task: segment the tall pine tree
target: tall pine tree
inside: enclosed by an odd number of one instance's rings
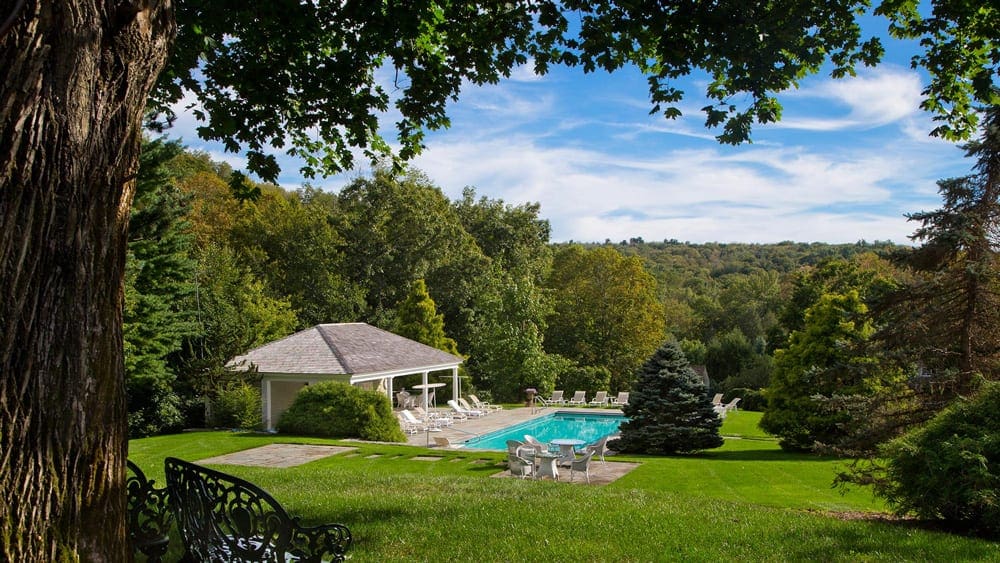
[[[724,442],[719,432],[722,421],[714,410],[705,383],[691,368],[679,345],[675,342],[667,342],[660,347],[640,369],[628,403],[622,410],[629,420],[621,425],[621,438],[610,445],[613,449],[629,453],[662,454],[688,453],[721,446]]]
[[[184,338],[197,331],[192,312],[185,309],[186,296],[192,292],[195,263],[189,254],[192,238],[187,232],[186,211],[188,198],[179,191],[166,170],[166,163],[181,152],[179,143],[156,140],[143,143],[134,202],[131,213],[126,271],[124,321],[123,325],[129,431],[131,436],[144,436],[176,427],[182,422],[178,396],[172,388],[176,377],[167,360],[168,355],[179,349]]]

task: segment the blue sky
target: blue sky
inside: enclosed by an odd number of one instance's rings
[[[845,242],[887,240],[905,244],[916,226],[906,221],[904,213],[939,207],[936,180],[969,173],[972,164],[955,144],[928,137],[933,121],[918,108],[926,77],[909,68],[910,44],[889,42],[887,61],[877,68],[860,70],[857,78],[836,80],[820,75],[804,80],[798,89],[778,95],[785,108],[781,123],[755,127],[752,144],[737,146],[720,145],[703,125],[704,80],[694,77],[681,84],[688,95],[680,106],[684,116],[674,121],[650,114],[645,79],[635,70],[585,75],[578,69],[557,68],[541,78],[525,67],[497,86],[466,87],[459,101],[450,107],[451,129],[428,134],[426,151],[412,162],[452,199],[458,198],[465,186],[474,186],[479,194],[513,203],[540,202],[542,216],[551,221],[553,241],[617,241],[639,236],[650,242],[668,239],[696,242]],[[223,153],[221,147],[196,139],[193,120],[178,109],[181,118],[170,136],[241,168],[241,156]],[[298,162],[283,156],[280,183],[291,190],[302,185]],[[323,189],[337,190],[355,176],[369,172],[363,168],[341,176],[310,181]]]

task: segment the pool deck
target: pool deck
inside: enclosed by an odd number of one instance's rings
[[[454,443],[459,444],[470,438],[481,435],[556,412],[572,412],[612,414],[621,414],[620,409],[600,408],[595,407],[585,408],[560,406],[556,407],[537,407],[533,409],[529,407],[507,408],[501,411],[492,412],[486,416],[462,421],[457,421],[449,427],[444,427],[439,431],[418,433],[408,436],[408,445],[434,447],[434,436],[447,438]],[[435,409],[438,413],[447,414],[445,409]]]

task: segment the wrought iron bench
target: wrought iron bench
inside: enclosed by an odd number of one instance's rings
[[[300,526],[299,519],[290,517],[274,498],[252,483],[227,474],[174,458],[166,458],[165,465],[170,501],[186,551],[184,560],[202,562],[299,561],[303,562],[342,561],[352,540],[349,529],[340,523],[310,527]]]
[[[153,481],[148,479],[139,467],[127,459],[127,476],[126,480],[128,532],[133,551],[138,551],[144,554],[150,563],[158,563],[168,550],[169,542],[169,533],[172,523],[173,517],[168,505],[168,494],[166,488],[156,488]]]

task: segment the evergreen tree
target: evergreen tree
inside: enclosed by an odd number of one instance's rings
[[[457,356],[459,355],[456,342],[445,334],[443,315],[437,313],[435,303],[429,294],[424,279],[418,279],[411,284],[410,290],[405,299],[400,304],[397,310],[397,318],[396,333],[403,336]]]
[[[944,205],[938,210],[910,214],[908,218],[921,224],[911,238],[922,243],[906,260],[917,272],[915,279],[889,299],[883,315],[886,329],[881,335],[891,347],[919,361],[935,388],[945,390],[943,397],[950,398],[973,391],[979,374],[989,379],[1000,379],[1000,229],[1000,105],[986,110],[982,138],[966,145],[967,155],[976,159],[975,173],[966,177],[943,180],[937,183]]]
[[[131,213],[126,272],[124,319],[123,325],[129,434],[134,437],[152,434],[180,425],[181,415],[173,385],[176,375],[167,362],[168,356],[180,348],[183,339],[196,331],[192,312],[185,305],[185,297],[192,292],[195,262],[189,254],[191,237],[187,232],[186,211],[188,198],[182,194],[171,180],[164,165],[182,151],[178,142],[144,141],[136,184],[136,193]]]
[[[429,294],[424,279],[416,279],[410,286],[409,293],[397,308],[395,333],[457,356],[461,356],[458,350],[457,343],[446,335],[444,325],[444,315],[437,313],[436,304]],[[404,386],[411,386],[419,383],[422,378],[415,376],[406,376],[398,382]],[[465,369],[460,367],[459,374],[463,380],[462,387],[469,387],[469,377]],[[440,390],[444,394],[451,394],[450,386]]]
[[[722,421],[714,411],[707,388],[700,377],[692,370],[679,345],[675,342],[667,342],[659,348],[640,370],[627,405],[622,410],[629,420],[621,425],[621,438],[609,446],[614,449],[629,453],[664,454],[687,453],[721,446],[724,442],[719,432]]]
[[[873,373],[879,371],[877,359],[864,354],[864,346],[874,331],[867,319],[867,309],[856,290],[843,294],[825,294],[806,311],[804,328],[791,334],[789,348],[776,351],[773,373],[766,394],[769,407],[759,423],[763,429],[780,437],[780,446],[786,450],[799,451],[812,450],[817,442],[828,444],[837,442],[842,432],[839,425],[848,421],[848,411],[832,411],[824,408],[820,397],[856,395],[870,395],[876,390],[871,387]]]

